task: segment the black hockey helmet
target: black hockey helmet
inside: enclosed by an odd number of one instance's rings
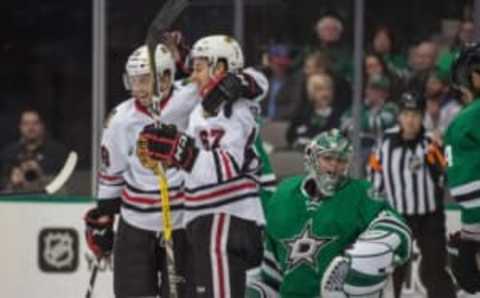
[[[458,88],[462,86],[468,89],[473,91],[473,88],[471,79],[471,75],[473,71],[480,73],[480,43],[471,43],[473,44],[468,44],[463,48],[458,56],[454,62],[452,66],[451,77],[451,82],[454,88]]]
[[[425,99],[423,95],[421,93],[413,91],[409,91],[402,93],[402,94],[399,102],[401,111],[406,110],[411,110],[418,111],[423,114],[425,110]]]

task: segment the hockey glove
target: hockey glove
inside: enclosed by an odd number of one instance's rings
[[[330,264],[323,275],[320,287],[321,291],[321,297],[383,297],[384,291],[389,275],[393,270],[394,266],[394,254],[391,248],[383,243],[363,240],[358,240],[353,246],[345,251],[345,256],[337,256]]]
[[[236,100],[240,98],[253,99],[261,94],[261,89],[249,75],[245,74],[238,74],[226,73],[225,75],[217,77],[211,79],[207,86],[202,89],[201,94],[203,98],[202,103],[202,107],[208,114],[213,115],[218,114],[221,104],[225,101],[224,112],[226,117],[229,118],[232,113],[232,107]]]
[[[98,258],[109,256],[112,252],[114,240],[113,223],[114,217],[110,215],[107,215],[100,213],[98,208],[93,208],[88,210],[84,217],[84,219],[86,226],[85,235],[88,247]]]
[[[447,246],[451,270],[457,282],[458,286],[467,292],[473,294],[480,291],[480,273],[476,259],[476,253],[480,251],[480,243],[470,240],[462,239],[460,231],[454,234],[450,234]]]
[[[147,140],[147,153],[149,157],[155,160],[167,163],[182,168],[187,171],[190,172],[194,164],[199,153],[199,149],[195,145],[194,139],[185,134],[179,132],[174,125],[161,125],[159,128],[152,125],[146,126],[141,133],[140,138],[143,138]]]

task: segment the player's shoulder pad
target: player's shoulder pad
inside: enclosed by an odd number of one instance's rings
[[[195,85],[189,77],[185,78],[182,79],[174,81],[174,86],[179,88],[183,87],[192,86],[190,85]]]
[[[133,109],[135,109],[134,103],[134,99],[132,98],[122,102],[113,108],[110,112],[106,118],[104,122],[104,127],[105,129],[109,128],[116,127],[123,125],[131,118],[129,114],[131,113]]]
[[[258,103],[254,101],[242,98],[242,99],[237,100],[233,105],[232,110],[232,116],[243,121],[249,121],[253,120],[256,124],[256,119],[258,119],[260,115],[260,107]]]
[[[256,99],[255,97],[255,101],[259,102],[263,100],[266,96],[268,92],[269,88],[269,83],[268,79],[265,74],[261,71],[252,67],[248,67],[248,68],[243,69],[243,73],[251,77],[262,90],[262,92]]]
[[[294,191],[299,192],[302,186],[304,179],[306,179],[306,176],[295,176],[283,179],[280,183],[278,183],[276,191],[274,196],[285,196],[285,195]]]
[[[200,97],[197,85],[192,82],[189,78],[185,78],[187,79],[178,80],[174,82],[174,86],[173,86],[175,94],[181,94],[182,96],[191,97]]]
[[[370,199],[376,201],[382,201],[384,200],[383,196],[382,196],[376,192],[371,182],[365,179],[358,179],[350,178],[346,187],[350,188],[356,194],[358,198],[365,198]]]

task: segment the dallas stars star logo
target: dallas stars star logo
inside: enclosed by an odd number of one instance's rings
[[[319,237],[313,234],[312,229],[312,223],[310,219],[306,224],[304,228],[300,234],[292,239],[288,239],[283,241],[288,250],[288,270],[292,270],[301,265],[302,264],[306,264],[316,271],[317,263],[317,257],[322,248],[335,239],[334,237]]]

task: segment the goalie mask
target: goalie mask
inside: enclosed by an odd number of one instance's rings
[[[225,61],[228,72],[236,72],[244,67],[244,59],[241,47],[235,39],[226,35],[213,35],[202,38],[195,43],[190,53],[190,63],[193,59],[200,58],[205,58],[208,63],[210,71],[210,76],[212,76],[215,68],[220,61]]]
[[[124,76],[124,82],[126,89],[131,91],[133,97],[139,100],[143,104],[141,105],[147,106],[151,104],[152,90],[152,81],[150,61],[148,50],[147,46],[143,45],[135,50],[129,57],[126,64],[125,68],[126,72]]]
[[[474,86],[473,79],[473,73],[477,73],[480,77],[480,44],[467,44],[458,56],[454,63],[452,67],[451,78],[451,82],[454,88],[458,90],[463,87],[469,90],[477,97],[480,92],[480,83]]]
[[[346,178],[353,149],[350,141],[337,129],[333,129],[322,133],[315,137],[305,149],[305,166],[309,175],[314,178],[317,188],[324,196],[332,196],[338,188],[342,185]]]

